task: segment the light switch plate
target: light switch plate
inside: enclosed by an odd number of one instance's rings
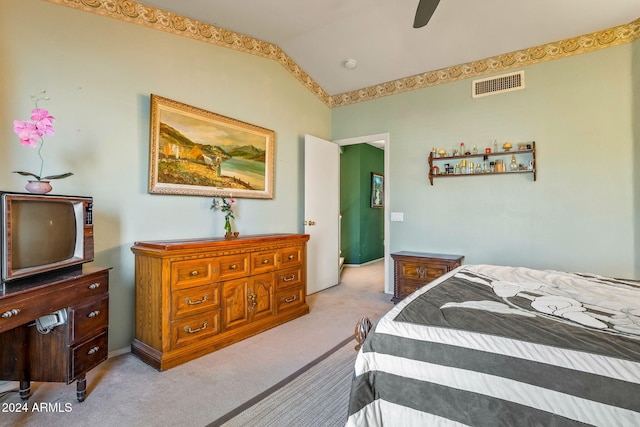
[[[390,220],[396,222],[402,222],[403,220],[403,212],[391,212],[391,215]]]

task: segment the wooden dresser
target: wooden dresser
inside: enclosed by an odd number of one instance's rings
[[[309,236],[298,234],[272,234],[266,235],[243,236],[233,239],[200,239],[136,242],[132,249],[135,256],[135,337],[132,344],[132,352],[148,364],[161,371],[178,365],[231,344],[308,313],[310,309],[306,303],[306,246]]]
[[[391,255],[394,261],[394,295],[391,302],[396,303],[426,284],[461,265],[465,256],[455,255],[439,254],[402,251]]]
[[[109,282],[108,269],[86,268],[12,282],[4,285],[0,294],[0,380],[20,381],[20,395],[24,400],[30,396],[30,381],[77,383],[77,399],[82,402],[86,396],[86,373],[106,359],[108,354]],[[62,309],[66,317],[66,323],[55,327],[47,333],[38,332],[34,320]]]

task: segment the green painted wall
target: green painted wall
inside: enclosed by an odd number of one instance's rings
[[[341,180],[340,209],[342,214],[341,229],[341,250],[346,264],[361,264],[382,258],[384,254],[384,212],[382,208],[374,208],[370,207],[371,173],[384,174],[384,152],[380,149],[367,144],[343,145],[340,161]]]
[[[332,109],[332,140],[389,132],[387,182],[391,212],[404,212],[404,222],[390,222],[390,252],[406,250],[466,255],[465,263],[485,263],[599,273],[627,277],[639,277],[638,222],[638,109],[633,107],[634,89],[638,84],[638,43],[629,44],[526,67],[526,89],[477,99],[471,97],[471,80],[465,80]],[[538,179],[534,183],[529,175],[471,177],[437,180],[432,187],[427,180],[427,156],[431,147],[449,148],[462,142],[484,149],[493,139],[515,143],[535,140],[538,148]]]

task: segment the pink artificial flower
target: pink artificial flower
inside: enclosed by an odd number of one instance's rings
[[[50,135],[54,135],[55,133],[52,124],[55,120],[55,118],[49,114],[48,110],[44,109],[36,108],[32,110],[31,120],[35,121],[35,126],[41,136]]]
[[[24,121],[14,120],[14,131],[19,137],[21,144],[25,146],[37,147],[38,143],[38,140],[41,136],[34,123]]]

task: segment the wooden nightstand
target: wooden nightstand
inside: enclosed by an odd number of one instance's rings
[[[390,254],[394,261],[394,295],[391,302],[396,303],[426,284],[461,265],[465,256],[455,255],[426,253],[404,251]]]

